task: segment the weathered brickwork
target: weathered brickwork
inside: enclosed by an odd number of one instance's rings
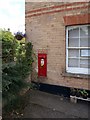
[[[57,85],[64,86],[80,88],[89,89],[89,79],[84,77],[80,78],[79,76],[72,76],[72,77],[68,75],[68,77],[65,73],[66,69],[66,46],[65,23],[65,16],[82,15],[87,14],[89,17],[89,3],[83,3],[85,2],[79,3],[81,2],[71,3],[52,3],[29,3],[27,1],[26,6],[26,37],[27,41],[31,41],[33,45],[34,50],[37,56],[38,51],[42,51],[43,48],[47,54],[47,78],[41,79],[39,79],[39,82]],[[34,62],[35,70],[37,71],[38,69],[37,67],[38,61],[37,59],[35,64]],[[37,81],[36,76],[37,78],[37,72],[34,74],[33,80],[36,81]],[[81,19],[85,19],[85,18],[83,18]]]

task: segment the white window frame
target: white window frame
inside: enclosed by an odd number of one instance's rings
[[[77,26],[68,26],[66,27],[66,71],[67,73],[75,73],[75,74],[87,74],[87,75],[90,75],[90,68],[79,68],[79,67],[70,67],[68,66],[68,59],[70,58],[68,57],[68,50],[69,50],[69,47],[68,47],[68,30],[69,30],[75,27],[80,27],[80,26],[90,26],[90,25],[77,25]],[[87,47],[86,49],[90,49],[90,47]],[[79,39],[80,39],[80,35],[79,35]],[[79,49],[82,47],[79,47]],[[76,50],[77,48],[75,48]],[[79,33],[80,34],[80,33]],[[89,38],[90,39],[90,38]]]

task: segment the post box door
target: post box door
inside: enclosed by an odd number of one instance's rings
[[[47,76],[47,54],[40,54],[39,52],[38,57],[38,76]]]

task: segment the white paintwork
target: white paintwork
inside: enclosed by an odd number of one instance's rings
[[[84,55],[85,54],[81,52],[83,51],[82,50],[86,49],[84,50],[90,50],[90,47],[80,47],[80,41],[81,43],[80,38],[80,27],[90,26],[90,25],[81,25],[79,26],[70,26],[66,28],[66,71],[69,73],[84,74],[90,74],[90,68],[80,68],[80,63],[81,65],[80,60],[81,59],[87,59],[87,54]],[[74,30],[72,29],[76,28],[79,27],[79,47],[69,47],[68,44],[68,31],[70,30]],[[69,57],[68,54],[68,50],[70,49],[72,50],[77,49],[79,52],[79,57],[76,57],[79,59],[78,66],[79,67],[69,67],[68,64],[68,59],[69,61],[68,57],[69,58],[73,59],[73,57]],[[77,38],[77,36],[76,36],[72,38]],[[88,37],[84,37],[82,38],[87,38],[88,40]],[[83,55],[82,57],[82,53]],[[84,58],[82,58],[83,56]],[[89,56],[88,55],[88,57],[89,57]],[[75,57],[75,59],[76,59],[76,58]],[[89,59],[88,58],[88,60],[89,60]],[[74,64],[74,63],[73,62],[73,64]],[[85,64],[86,64],[86,63],[85,62]],[[87,64],[88,64],[88,63],[87,62]]]

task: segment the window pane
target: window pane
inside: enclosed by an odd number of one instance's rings
[[[80,64],[88,64],[88,59],[81,59],[80,62]]]
[[[89,43],[90,39],[90,38],[81,38],[80,41],[80,47],[90,47],[90,41]]]
[[[88,26],[81,26],[80,29],[80,37],[88,37]]]
[[[79,28],[73,28],[69,30],[69,32],[68,36],[71,37],[79,37]]]
[[[90,35],[88,38],[88,43],[90,47]]]
[[[68,46],[71,47],[79,47],[79,38],[69,38],[68,42]]]
[[[80,67],[83,68],[90,68],[90,64],[81,64]]]
[[[79,60],[77,59],[69,59],[69,61],[68,66],[71,67],[78,67],[78,64]]]
[[[81,57],[90,57],[90,50],[83,50],[83,49],[79,52],[81,53]]]
[[[78,57],[79,55],[79,50],[68,50],[68,56],[71,57]]]
[[[90,58],[89,60],[87,59],[83,59],[85,60],[80,60],[80,67],[85,68],[90,68]]]
[[[88,26],[88,34],[90,40],[90,26]]]

